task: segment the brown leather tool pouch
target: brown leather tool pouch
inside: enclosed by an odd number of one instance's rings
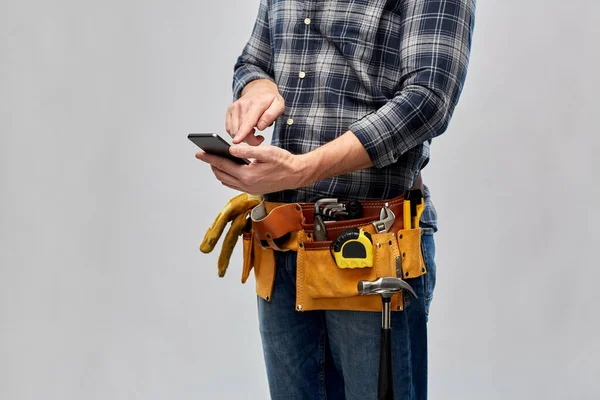
[[[364,219],[327,224],[328,240],[315,242],[313,232],[314,226],[309,215],[303,216],[302,209],[309,210],[309,206],[293,204],[267,206],[259,219],[253,219],[252,230],[243,233],[243,263],[242,282],[246,281],[252,269],[254,269],[257,295],[270,302],[275,276],[275,267],[274,246],[279,251],[297,251],[296,307],[298,311],[329,310],[381,311],[382,306],[381,297],[377,295],[360,296],[358,292],[358,282],[362,280],[372,281],[382,277],[391,277],[415,278],[426,273],[420,245],[421,229],[402,229],[401,203],[397,203],[394,207],[398,224],[388,233],[376,233],[372,224]],[[349,269],[339,268],[331,254],[330,247],[334,236],[349,226],[359,227],[371,234],[373,245],[373,266]],[[403,309],[402,292],[392,297],[391,310],[398,311]]]
[[[265,300],[270,301],[275,278],[275,258],[274,251],[296,251],[298,244],[297,237],[303,221],[303,215],[300,206],[296,204],[287,204],[276,207],[268,207],[263,202],[251,212],[252,224],[250,231],[243,233],[243,258],[242,283],[245,283],[253,268],[256,282],[256,294]]]
[[[254,253],[253,248],[254,240],[253,230],[242,233],[243,251],[243,260],[242,275],[241,282],[245,284],[247,280],[252,269],[253,269],[254,257],[253,258]]]
[[[381,297],[376,295],[362,296],[358,294],[358,282],[362,280],[372,281],[381,277],[396,276],[396,258],[399,254],[398,244],[395,233],[374,234],[370,226],[363,228],[372,234],[374,265],[370,267],[347,269],[339,268],[332,256],[330,250],[331,241],[320,242],[302,241],[298,248],[297,263],[297,302],[296,306],[298,311],[325,310],[381,311],[382,306]],[[403,310],[403,305],[401,295],[395,295],[392,300],[392,310]],[[306,235],[301,231],[299,239]]]
[[[254,268],[256,283],[256,294],[265,300],[270,301],[275,278],[275,266],[274,251],[270,248],[263,248],[260,243],[255,239],[253,246]]]
[[[243,232],[243,256],[242,283],[246,282],[251,271],[254,270],[257,295],[270,302],[275,276],[275,261],[273,249],[263,247],[257,238],[253,229],[249,232]]]
[[[421,249],[421,236],[422,232],[420,228],[416,228],[414,229],[403,229],[399,231],[397,236],[399,249],[402,257],[402,275],[403,279],[416,278],[426,273],[426,269]]]

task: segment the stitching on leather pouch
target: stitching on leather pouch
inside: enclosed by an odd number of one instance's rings
[[[363,209],[366,208],[380,208],[382,207],[381,204],[379,205],[363,205]],[[403,202],[397,201],[399,202],[388,202],[388,206],[392,206],[399,205]]]
[[[362,227],[370,225],[369,223],[365,224],[364,223],[362,224],[357,224],[345,225],[337,227],[334,228],[336,229],[344,229],[358,227]],[[373,222],[376,221],[378,220],[373,220]],[[327,228],[327,225],[326,226]]]
[[[335,226],[331,229],[344,229],[358,227],[363,227],[368,226],[373,222],[378,221],[378,219],[374,219],[370,222],[369,222],[358,224],[352,224],[348,225],[342,224],[339,226]],[[314,232],[314,228],[313,230],[308,230],[308,232]],[[325,226],[326,226],[327,229],[327,223]]]
[[[301,248],[297,253],[297,266],[302,264],[302,268],[296,268],[297,272],[297,280],[296,284],[297,294],[297,304],[301,305],[304,301],[304,294],[305,278],[304,269],[305,267],[303,257],[304,259],[304,253],[305,249]],[[305,239],[303,230],[298,233],[298,239],[300,243]]]
[[[365,201],[361,202],[364,209],[365,208],[381,208],[382,201],[380,200],[376,200],[378,201]],[[309,210],[313,210],[314,208],[314,203],[297,203],[295,204],[300,204],[301,208]],[[398,200],[392,200],[388,201],[388,205],[400,205],[405,200],[402,199]]]

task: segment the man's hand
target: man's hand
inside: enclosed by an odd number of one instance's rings
[[[244,141],[253,146],[258,146],[264,141],[264,137],[260,135],[255,136],[255,128],[262,131],[272,124],[278,117],[284,113],[285,106],[283,97],[279,94],[277,86],[271,81],[267,79],[260,79],[248,83],[242,92],[242,96],[228,107],[226,118],[226,130],[233,138],[232,143],[238,144]]]
[[[287,151],[274,146],[266,145],[258,147],[252,146],[239,145],[230,147],[230,153],[238,157],[255,159],[250,165],[239,165],[225,158],[212,155],[202,152],[196,153],[196,158],[210,164],[215,175],[222,184],[230,188],[250,194],[259,195],[289,189],[294,189],[305,186],[314,180],[306,157],[294,155]]]
[[[210,164],[215,175],[225,186],[250,194],[260,195],[288,189],[293,189],[308,186],[320,180],[371,167],[373,164],[367,152],[357,137],[350,130],[346,133],[332,141],[305,154],[299,155],[294,155],[287,151],[277,147],[268,145],[258,146],[235,145],[230,147],[230,153],[235,156],[255,160],[249,165],[239,165],[225,158],[200,152],[196,153],[196,158]]]

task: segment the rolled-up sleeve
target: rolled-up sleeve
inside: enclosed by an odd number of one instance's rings
[[[269,0],[261,0],[258,15],[250,38],[245,46],[234,67],[233,86],[233,96],[236,101],[241,95],[243,88],[249,83],[254,80],[261,79],[267,79],[274,80],[274,76],[272,64],[273,52],[269,22]]]
[[[446,130],[460,95],[466,75],[473,31],[475,14],[475,0],[408,0],[403,2],[402,12],[400,61],[402,70],[402,78],[394,97],[380,108],[350,125],[349,129],[355,134],[364,146],[376,168],[381,168],[396,162],[401,155],[410,149],[441,134]]]

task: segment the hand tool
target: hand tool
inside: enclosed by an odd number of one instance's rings
[[[372,223],[375,229],[376,233],[385,233],[389,231],[395,220],[395,214],[391,210],[388,203],[385,203],[385,206],[381,209],[380,214],[380,220]]]
[[[378,378],[378,400],[394,400],[393,387],[391,333],[391,314],[390,305],[392,296],[404,289],[415,298],[417,298],[416,294],[410,285],[400,278],[388,277],[383,277],[373,281],[358,281],[358,291],[360,295],[365,295],[380,294],[382,298],[382,321],[380,345],[380,358]]]
[[[419,189],[414,189],[406,192],[404,200],[404,220],[405,224],[404,229],[412,229],[419,228],[419,223],[420,217],[424,209],[424,197],[422,191]],[[406,225],[407,221],[408,217],[408,226]]]
[[[315,213],[320,213],[320,210],[321,206],[325,205],[334,204],[338,204],[338,199],[336,198],[324,198],[317,200],[315,203]]]
[[[326,230],[325,225],[323,219],[321,215],[315,215],[314,218],[314,240],[317,241],[325,241],[327,238]]]
[[[323,211],[321,212],[322,216],[328,217],[330,218],[334,218],[333,215],[334,212],[344,212],[345,208],[346,207],[342,204],[338,203],[334,204],[330,204],[326,205],[323,207]]]
[[[347,211],[343,210],[333,210],[331,214],[332,218],[337,221],[338,220],[342,220],[346,218],[349,215]]]
[[[350,201],[346,206],[346,210],[348,213],[348,219],[357,219],[362,218],[362,204],[358,201],[353,200],[355,201]]]
[[[405,194],[403,204],[403,229],[408,230],[412,229],[411,209],[410,192],[411,191],[407,191]]]
[[[324,217],[328,217],[332,219],[337,221],[342,220],[346,220],[357,219],[362,218],[362,204],[358,201],[354,200],[346,203],[341,201],[336,204],[327,204],[323,207],[323,211],[321,213]],[[324,222],[332,222],[327,220]]]
[[[354,228],[348,228],[341,233],[331,244],[330,251],[336,263],[339,268],[364,268],[373,266],[373,245],[371,235],[362,229]]]
[[[416,212],[414,228],[419,228],[420,226],[420,219],[425,207],[425,200],[423,196],[421,199],[421,201],[416,207]]]
[[[338,204],[338,198],[324,198],[318,200],[315,202],[314,223],[314,237],[315,241],[323,241],[327,240],[326,230],[323,218],[321,214],[320,209],[321,205],[328,204]]]
[[[318,213],[321,215],[325,223],[334,221],[355,219],[362,218],[362,206],[360,202],[356,201],[351,201],[346,204],[337,199],[326,199],[331,201],[324,202],[319,204],[320,209]],[[337,200],[338,202],[334,204],[333,200]]]

